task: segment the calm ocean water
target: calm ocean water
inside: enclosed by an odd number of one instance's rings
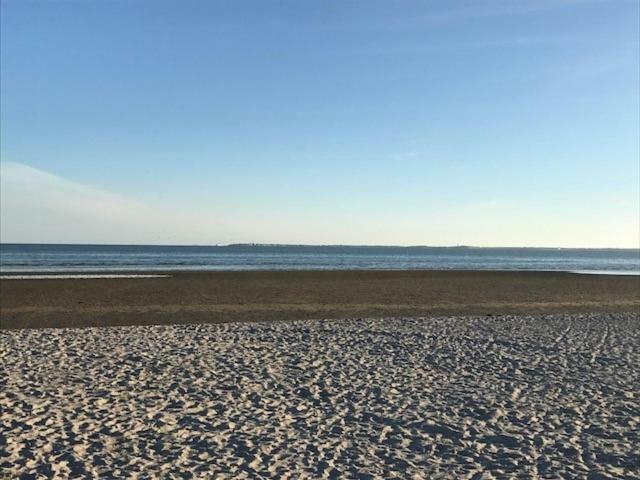
[[[249,245],[213,246],[137,246],[0,244],[0,272],[6,273],[156,271],[284,270],[361,269],[387,270],[392,269],[454,269],[477,270],[540,270],[631,273],[640,271],[640,250],[604,249],[567,249],[436,247],[362,247],[340,246],[271,246]]]

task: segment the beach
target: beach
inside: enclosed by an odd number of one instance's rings
[[[632,312],[640,310],[640,276],[584,275],[560,272],[446,271],[423,270],[419,271],[317,271],[165,272],[169,277],[47,280],[0,280],[0,317],[2,328],[72,327],[298,320],[305,319],[412,316],[611,312]]]
[[[2,442],[0,468],[11,478],[363,478],[469,478],[637,478],[640,473],[640,374],[640,278],[631,276],[585,275],[555,272],[425,271],[317,271],[285,272],[153,273],[162,276],[111,278],[0,280],[2,389]]]
[[[640,373],[640,319],[638,313],[412,317],[186,325],[59,329],[2,330],[3,387],[0,397],[4,441],[0,463],[7,478],[415,478],[590,478],[637,478],[640,474]]]

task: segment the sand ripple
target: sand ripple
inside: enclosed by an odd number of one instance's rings
[[[13,478],[490,478],[638,478],[640,471],[640,316],[627,314],[315,321],[269,323],[7,331],[0,332],[3,385],[0,398],[2,411],[1,468]]]

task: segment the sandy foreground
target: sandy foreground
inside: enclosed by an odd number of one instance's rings
[[[601,313],[526,316],[365,319],[68,329],[9,330],[0,331],[3,372],[1,467],[9,478],[349,478],[639,478],[640,465],[640,314]]]

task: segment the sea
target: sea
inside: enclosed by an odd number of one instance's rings
[[[519,271],[563,271],[590,274],[640,274],[640,249],[574,249],[542,248],[482,248],[462,246],[450,247],[346,246],[266,245],[246,244],[207,246],[90,245],[32,244],[6,244],[0,244],[0,272],[4,278],[17,274],[84,273],[97,274],[192,271],[296,270],[496,270]]]

